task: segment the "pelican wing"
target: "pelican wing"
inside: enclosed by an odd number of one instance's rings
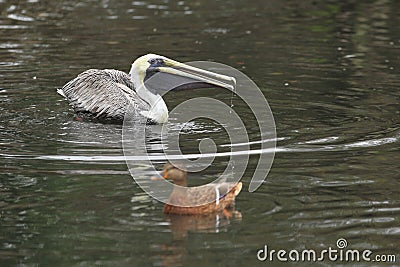
[[[92,114],[96,117],[104,117],[119,120],[123,120],[126,111],[129,104],[133,104],[137,110],[144,110],[148,109],[148,105],[146,102],[139,98],[135,91],[134,85],[130,79],[129,75],[121,71],[108,69],[104,70],[94,69],[90,69],[80,74],[74,79],[65,84],[62,89],[58,90],[59,94],[65,97],[73,108],[78,113],[83,112]]]

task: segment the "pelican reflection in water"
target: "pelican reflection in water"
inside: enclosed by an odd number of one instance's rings
[[[173,85],[178,86],[191,88],[202,87],[220,87],[232,90],[236,82],[235,78],[208,71],[184,64],[159,55],[152,54],[148,54],[138,58],[133,62],[129,74],[124,72],[112,69],[90,69],[80,74],[75,78],[67,83],[62,88],[57,90],[59,94],[65,97],[78,115],[83,115],[88,114],[95,118],[101,118],[122,121],[129,105],[133,105],[136,113],[146,118],[148,123],[165,123],[168,119],[168,109],[159,92],[163,90],[168,90],[173,88],[159,88],[161,87],[168,87],[174,79]],[[146,82],[157,73],[163,74],[161,84],[156,85],[158,88],[152,88]]]

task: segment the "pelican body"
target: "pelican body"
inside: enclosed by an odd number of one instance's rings
[[[168,109],[162,97],[158,92],[165,90],[169,90],[171,88],[151,88],[145,83],[157,73],[166,74],[160,86],[171,84],[168,80],[174,77],[180,77],[186,79],[184,82],[189,88],[196,88],[196,84],[200,87],[220,87],[232,90],[236,83],[235,78],[219,74],[187,65],[159,55],[151,54],[147,54],[136,59],[132,65],[129,74],[124,72],[112,69],[90,69],[81,73],[77,77],[70,81],[61,88],[57,90],[59,94],[66,98],[74,110],[78,114],[88,114],[96,118],[103,118],[122,121],[129,105],[133,105],[133,107],[138,114],[147,118],[147,122],[158,124],[167,122],[168,118]],[[176,83],[177,87],[183,83]]]

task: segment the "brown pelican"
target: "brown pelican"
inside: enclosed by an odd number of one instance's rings
[[[208,71],[184,64],[159,55],[152,54],[148,54],[138,58],[133,62],[129,75],[124,72],[112,69],[90,69],[80,74],[75,78],[67,83],[62,88],[57,90],[59,94],[66,98],[77,114],[85,113],[90,114],[97,118],[107,118],[115,120],[123,120],[125,114],[129,105],[132,104],[135,109],[138,113],[146,118],[148,122],[155,123],[165,123],[168,119],[168,109],[164,101],[157,91],[164,88],[152,88],[145,82],[156,73],[163,73],[168,75],[160,76],[165,78],[158,87],[168,85],[168,79],[175,77],[180,77],[185,79],[186,85],[194,85],[197,83],[199,87],[206,87],[214,86],[232,89],[236,82],[235,78]]]

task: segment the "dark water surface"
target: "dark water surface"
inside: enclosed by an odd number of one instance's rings
[[[350,249],[371,249],[374,254],[395,254],[399,263],[400,231],[400,74],[400,2],[386,0],[364,1],[333,1],[302,3],[298,1],[86,1],[16,1],[0,0],[0,162],[2,168],[0,182],[0,266],[265,266],[271,262],[258,262],[256,252],[267,244],[270,249],[310,249],[321,250],[336,246],[336,239],[345,238]],[[162,204],[147,196],[132,180],[122,155],[120,125],[74,122],[72,111],[55,90],[84,70],[90,68],[113,68],[128,71],[135,57],[149,52],[158,53],[180,61],[209,60],[224,63],[242,71],[257,83],[268,100],[275,118],[278,141],[274,164],[266,182],[254,193],[247,192],[249,179],[243,180],[245,186],[236,203],[243,219],[168,217],[162,213]],[[208,122],[199,123],[190,128],[181,144],[189,152],[197,151],[197,140],[207,136],[214,137],[217,144],[226,144],[226,136]],[[224,170],[226,159],[218,158],[200,179],[207,180]],[[192,96],[216,95],[229,101],[230,92],[194,90]],[[174,92],[165,97],[167,105],[175,105],[188,96],[183,92]],[[250,141],[259,140],[256,126],[248,121]],[[335,264],[327,260],[313,264],[326,266]],[[256,155],[251,157],[252,167],[258,161]],[[246,178],[253,173],[249,167]]]

